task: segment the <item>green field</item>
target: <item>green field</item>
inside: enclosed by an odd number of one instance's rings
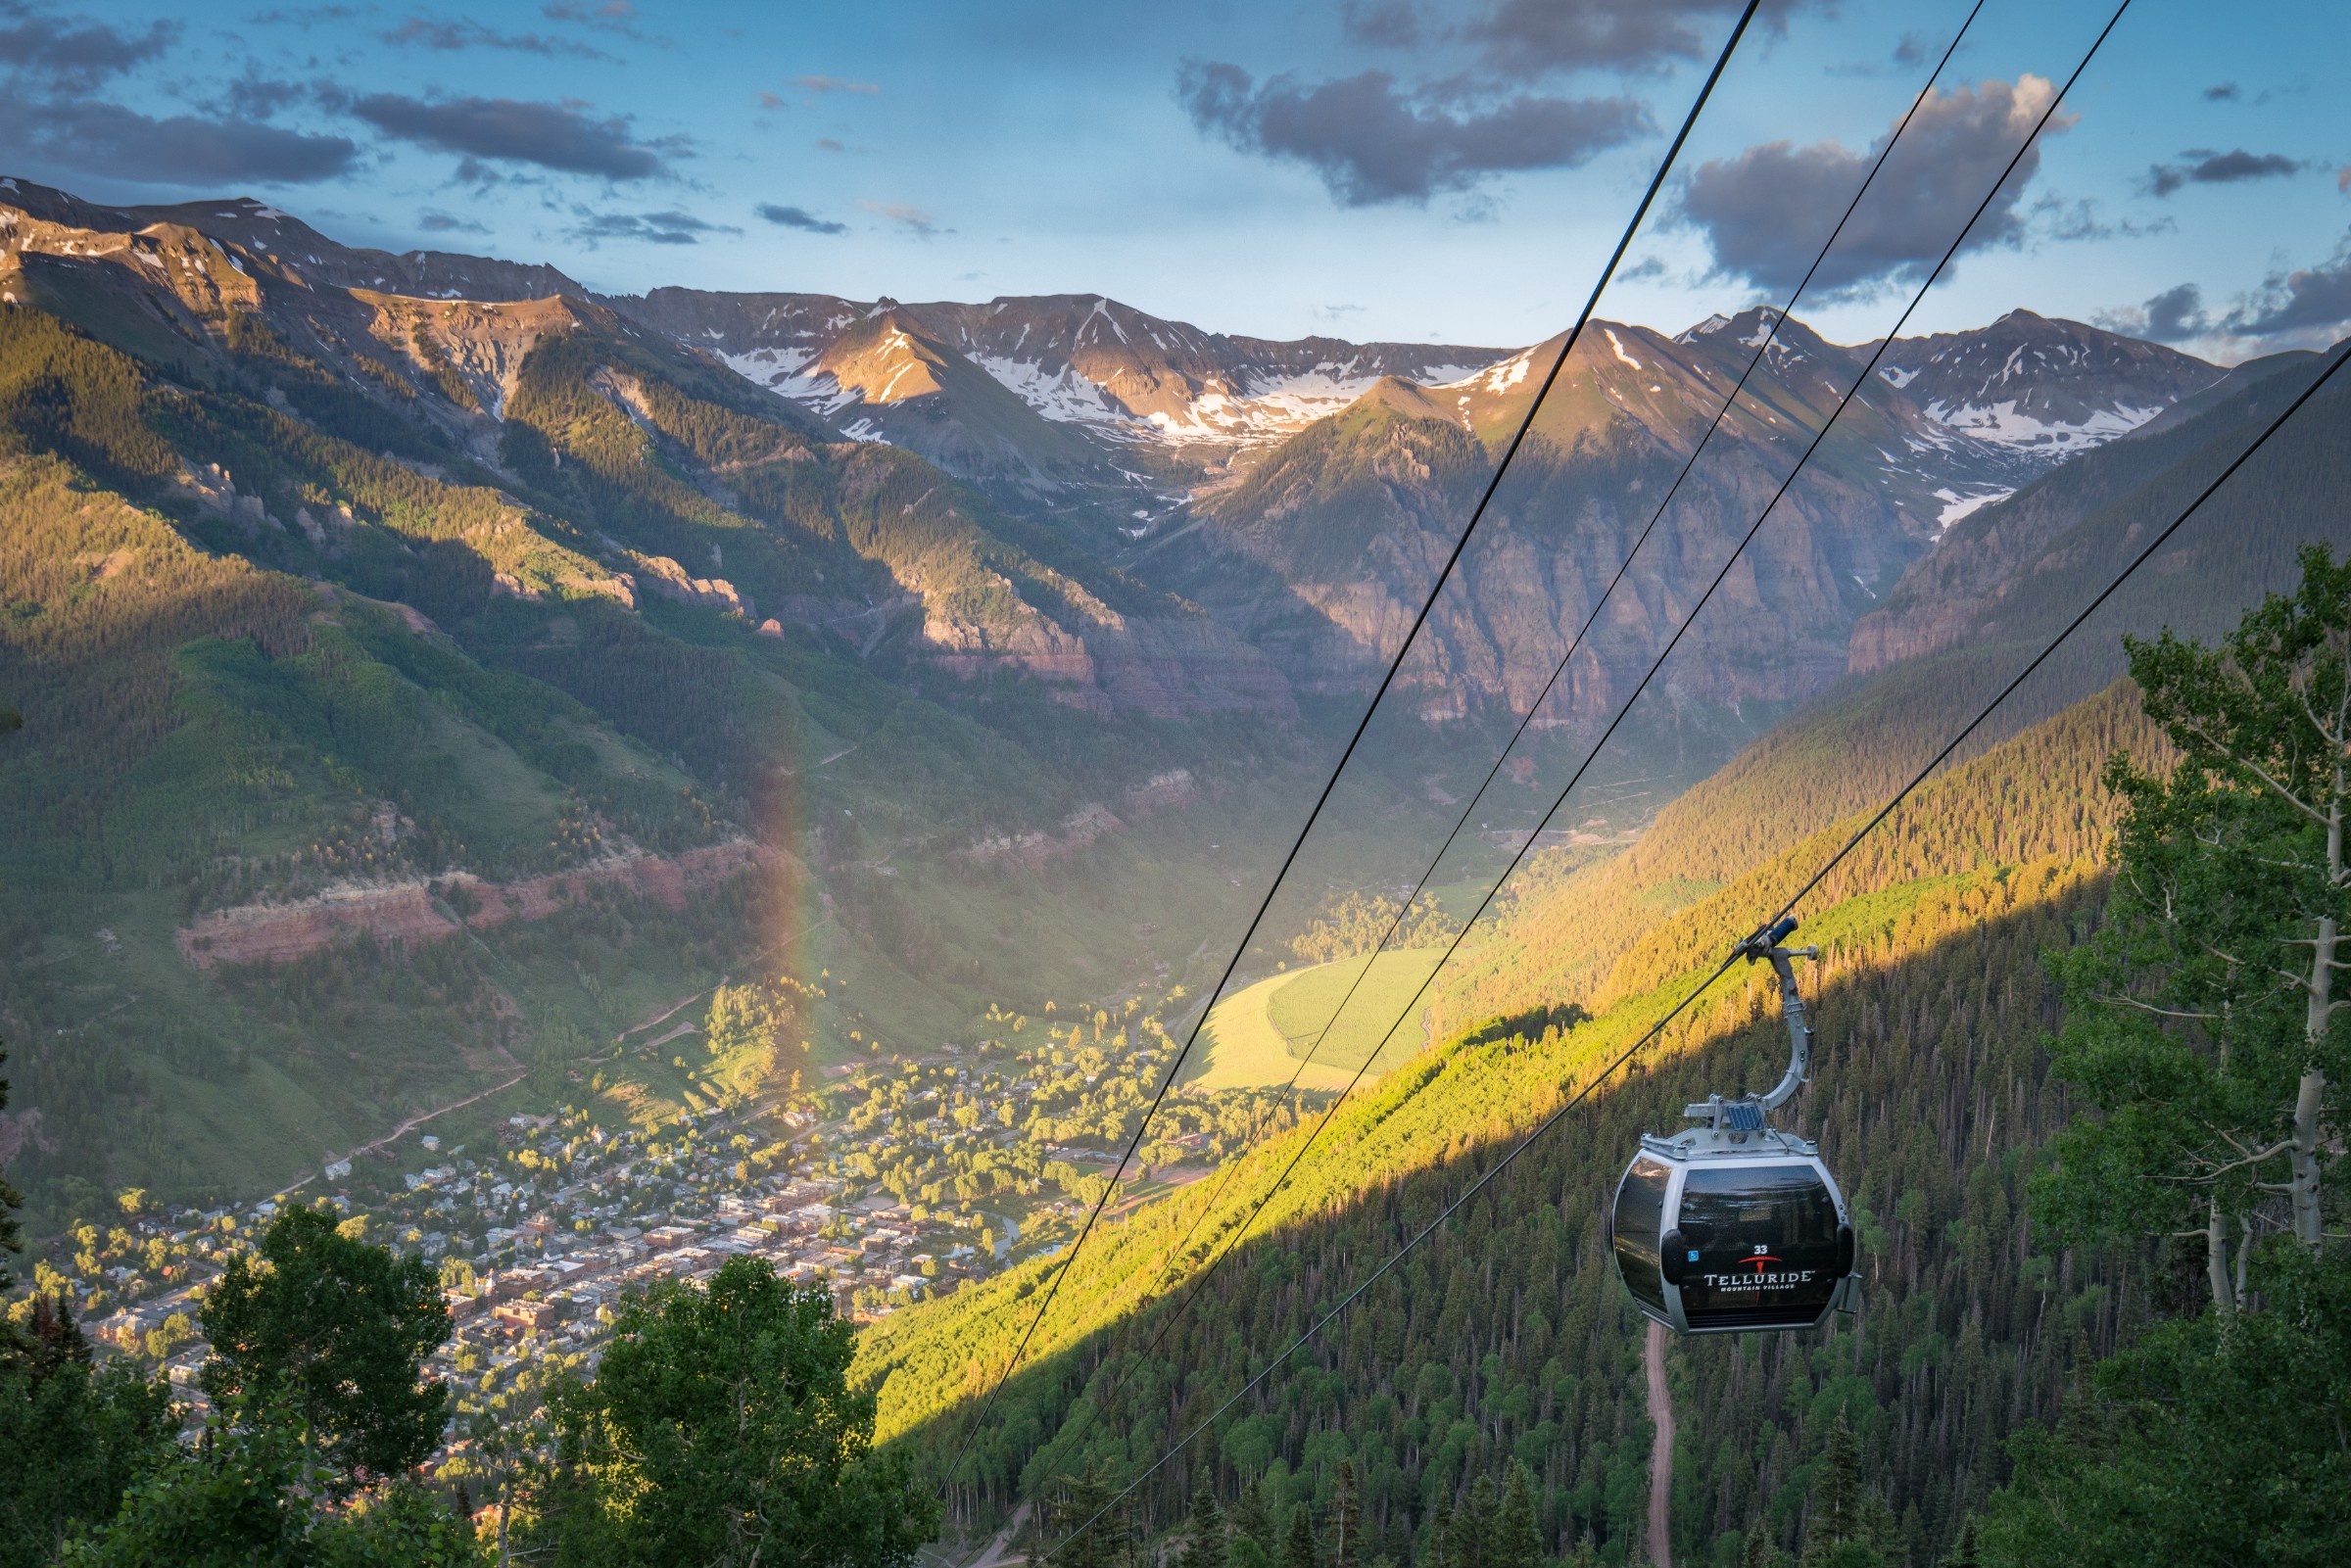
[[[1375,1073],[1389,1070],[1419,1050],[1423,1042],[1415,996],[1444,954],[1438,947],[1389,950],[1371,959],[1350,959],[1298,972],[1271,995],[1266,1010],[1269,1022],[1285,1040],[1291,1055],[1352,1071],[1376,1050]]]
[[[1370,1082],[1416,1052],[1423,1043],[1416,1014],[1400,1024],[1397,1019],[1438,959],[1441,949],[1400,949],[1380,955],[1345,1009],[1330,1039],[1319,1043],[1319,1037],[1367,961],[1360,957],[1270,976],[1223,1000],[1212,1013],[1202,1034],[1209,1048],[1205,1063],[1188,1083],[1203,1090],[1286,1084],[1296,1071],[1301,1088],[1333,1091],[1345,1089],[1367,1054],[1379,1047],[1378,1033],[1393,1029],[1366,1080]]]

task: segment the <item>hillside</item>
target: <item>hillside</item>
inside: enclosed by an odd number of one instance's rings
[[[1913,819],[1943,828],[1942,841],[1881,837],[1804,927],[1826,955],[1813,983],[1823,1049],[1795,1123],[1822,1141],[1863,1215],[1868,1292],[1864,1325],[1825,1340],[1676,1345],[1670,1358],[1684,1442],[1674,1507],[1676,1549],[1703,1556],[1761,1516],[1785,1544],[1828,1427],[1843,1409],[1861,1433],[1868,1465],[1921,1550],[1940,1554],[1958,1514],[1999,1475],[1996,1430],[1987,1413],[2052,1412],[2077,1328],[2102,1347],[2145,1306],[2088,1259],[2060,1283],[2024,1264],[2013,1231],[2032,1147],[2064,1113],[2042,1084],[2038,1043],[2049,1006],[2039,952],[2081,928],[2094,905],[2094,870],[2070,850],[2098,838],[2112,806],[2081,784],[2105,739],[2135,735],[2110,699],[2022,736],[1920,795]],[[1685,1101],[1775,1073],[1785,1041],[1757,974],[1743,971],[1657,1044],[1653,1065],[1570,1117],[1400,1272],[1146,1487],[1145,1527],[1172,1525],[1205,1465],[1225,1494],[1256,1477],[1280,1513],[1292,1499],[1326,1499],[1337,1460],[1353,1457],[1384,1550],[1406,1550],[1438,1496],[1516,1455],[1542,1482],[1547,1551],[1590,1536],[1614,1560],[1637,1536],[1646,1491],[1647,1423],[1637,1371],[1640,1330],[1604,1259],[1599,1213],[1638,1127],[1667,1123]],[[1284,1139],[1252,1156],[1177,1259],[1168,1256],[1209,1195],[1186,1192],[1102,1233],[1081,1259],[951,1494],[976,1525],[1087,1459],[1131,1474],[1330,1305],[1679,994],[1727,938],[1721,913],[1703,910],[1670,923],[1679,949],[1591,1024],[1426,1054],[1344,1110],[1180,1328],[1147,1359],[1138,1358],[1193,1273],[1290,1152]],[[938,1463],[1035,1301],[1040,1262],[869,1332],[861,1359],[884,1383],[884,1424]],[[1103,1400],[1132,1370],[1121,1399],[1076,1437],[1082,1389]],[[2045,766],[2052,753],[2081,759],[2073,773]]]
[[[1906,803],[1806,902],[1801,939],[1818,943],[1815,1077],[1794,1116],[1840,1170],[1864,1235],[1865,1315],[1818,1340],[1673,1344],[1667,1361],[1679,1433],[1670,1514],[1677,1555],[1732,1558],[1751,1523],[1794,1547],[1808,1479],[1840,1412],[1859,1433],[1866,1482],[1894,1507],[1913,1560],[1938,1560],[1964,1513],[2006,1474],[1998,1435],[2031,1414],[2049,1420],[2080,1347],[2101,1354],[2172,1296],[2174,1282],[2140,1257],[2034,1259],[2019,1216],[2036,1148],[2069,1116],[2039,1050],[2055,1005],[2040,956],[2093,928],[2114,806],[2099,778],[2112,751],[2158,758],[2164,749],[2120,673],[2119,632],[2167,624],[2209,635],[2290,573],[2290,549],[2309,537],[2342,542],[2340,435],[2351,402],[2327,395],[1976,742]],[[1665,811],[1636,846],[1575,873],[1533,877],[1442,994],[1437,1047],[1346,1105],[1178,1327],[1147,1351],[1307,1128],[1253,1154],[1223,1193],[1188,1192],[1138,1212],[1089,1245],[949,1494],[976,1528],[1088,1461],[1132,1476],[1342,1296],[1710,968],[1726,945],[1805,879],[1947,733],[2297,390],[2294,360],[2140,438],[2102,447],[2006,503],[2043,525],[1956,642],[1849,679]],[[1765,983],[1742,970],[1659,1041],[1641,1069],[1567,1118],[1438,1237],[1142,1489],[1141,1526],[1171,1528],[1203,1472],[1225,1497],[1255,1478],[1280,1513],[1294,1500],[1327,1503],[1339,1458],[1353,1459],[1382,1549],[1404,1562],[1439,1499],[1515,1456],[1535,1472],[1546,1551],[1590,1539],[1615,1561],[1640,1540],[1650,1431],[1633,1317],[1605,1259],[1599,1215],[1639,1127],[1667,1125],[1684,1102],[1771,1076],[1786,1049]],[[881,1325],[862,1353],[885,1389],[885,1422],[932,1463],[943,1462],[1032,1312],[1051,1265],[1042,1261]],[[1465,1025],[1565,999],[1599,1016],[1532,1038]],[[1943,546],[1964,552],[2032,533],[1993,504]],[[1923,600],[1943,568],[1933,553],[1911,574]]]
[[[1855,634],[1851,676],[1663,810],[1635,847],[1560,878],[1531,863],[1514,944],[1467,957],[1444,995],[1443,1015],[1455,1023],[1604,989],[1608,966],[1654,924],[1741,876],[1836,818],[1891,793],[2119,571],[2145,533],[2168,522],[2316,372],[2316,356],[2283,361],[2182,420],[2083,456],[1957,525],[1889,594],[1890,608],[1862,620]],[[1961,760],[2122,677],[2121,632],[2172,626],[2185,635],[2213,637],[2248,603],[2292,579],[2294,548],[2312,539],[2351,548],[2351,525],[2334,499],[2351,479],[2343,455],[2351,400],[2335,388],[2317,399],[1972,738]]]
[[[8,912],[0,1014],[18,1088],[5,1138],[11,1174],[52,1215],[129,1183],[180,1196],[267,1191],[422,1110],[504,1090],[480,1112],[580,1096],[615,1034],[749,963],[884,977],[869,1011],[821,1008],[803,1024],[820,1054],[865,1038],[935,1042],[992,1000],[1111,992],[1192,949],[1232,891],[1149,819],[1170,807],[1239,840],[1300,757],[1288,688],[1261,657],[1199,611],[1134,582],[892,446],[856,442],[570,292],[507,302],[392,295],[376,284],[464,280],[448,269],[329,287],[310,253],[208,233],[280,217],[114,213],[18,189],[0,259],[0,469],[11,524],[0,563],[0,689],[27,721],[0,751]],[[692,1102],[651,1066],[605,1093],[614,1116],[673,1117]]]

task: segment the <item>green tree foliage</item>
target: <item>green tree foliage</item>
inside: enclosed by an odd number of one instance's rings
[[[1232,1568],[1271,1568],[1275,1561],[1276,1542],[1273,1521],[1262,1488],[1253,1480],[1241,1489],[1231,1512],[1229,1557]]]
[[[1308,1505],[1303,1502],[1293,1505],[1279,1562],[1280,1568],[1321,1568],[1316,1534]]]
[[[1182,1546],[1176,1559],[1176,1568],[1224,1568],[1226,1552],[1225,1522],[1218,1503],[1213,1482],[1204,1470],[1194,1490],[1191,1508],[1185,1524]]]
[[[1336,1468],[1332,1493],[1325,1511],[1324,1528],[1327,1544],[1324,1560],[1332,1568],[1358,1568],[1365,1557],[1361,1497],[1352,1459],[1341,1459]],[[1528,1568],[1540,1568],[1531,1561]]]
[[[1130,1568],[1134,1554],[1130,1518],[1117,1500],[1117,1490],[1107,1474],[1090,1462],[1080,1473],[1065,1478],[1048,1504],[1042,1521],[1047,1541],[1054,1544],[1054,1561],[1070,1563],[1071,1568]]]
[[[30,1568],[50,1562],[77,1526],[94,1525],[111,1517],[131,1481],[175,1451],[168,1390],[121,1361],[94,1368],[88,1346],[56,1302],[41,1297],[20,1352],[0,1354],[0,1568]]]
[[[551,1396],[558,1448],[536,1505],[531,1537],[563,1563],[744,1565],[817,1559],[853,1568],[902,1568],[936,1528],[936,1504],[908,1483],[903,1457],[872,1449],[873,1397],[845,1381],[854,1329],[835,1315],[829,1295],[781,1282],[763,1259],[729,1259],[705,1286],[668,1280],[621,1312],[594,1381],[561,1387]]]
[[[58,1560],[66,1568],[152,1568],[163,1563],[207,1568],[476,1568],[490,1560],[472,1527],[412,1482],[401,1479],[342,1509],[319,1508],[316,1488],[327,1479],[316,1468],[299,1430],[264,1410],[247,1408],[209,1428],[189,1452],[175,1449],[121,1497],[121,1510],[102,1527],[68,1544]]]
[[[2328,1245],[2327,1181],[2347,1040],[2332,983],[2351,879],[2342,856],[2351,746],[2351,567],[2311,546],[2296,593],[2267,597],[2217,649],[2172,637],[2129,644],[2135,674],[2182,759],[2168,776],[2114,761],[2110,774],[2129,807],[2116,837],[2107,927],[2090,943],[2054,961],[2072,1007],[2054,1061],[2092,1108],[2054,1139],[2059,1164],[2036,1185],[2035,1204],[2057,1238],[2098,1241],[2151,1232],[2200,1244],[2203,1310],[2159,1323],[2083,1381],[2054,1432],[2032,1422],[2012,1441],[2014,1480],[1991,1504],[1978,1544],[1981,1561],[2002,1564],[2167,1565],[2338,1562],[2351,1542],[2351,1463],[2340,1413],[2351,1406],[2351,1262]]]
[[[2313,546],[2296,594],[2270,596],[2216,649],[2169,636],[2130,645],[2134,674],[2182,761],[2168,774],[2141,771],[2118,756],[2109,781],[2129,804],[2112,851],[2116,875],[2103,932],[2063,964],[2069,1022],[2055,1048],[2057,1070],[2099,1110],[2059,1135],[2058,1164],[2036,1195],[2039,1215],[2061,1237],[2201,1233],[2210,1296],[2223,1308],[2243,1305],[2246,1260],[2266,1235],[2281,1230],[2314,1251],[2322,1242],[2328,1128],[2339,1114],[2327,1092],[2351,1070],[2351,1029],[2333,993],[2344,922],[2351,917],[2351,870],[2343,845],[2351,784],[2351,569]]]
[[[1460,931],[1460,923],[1448,916],[1432,898],[1419,898],[1399,920],[1395,902],[1351,890],[1328,899],[1306,932],[1290,941],[1291,951],[1308,963],[1325,963],[1372,952],[1384,945],[1390,948],[1443,947]]]
[[[450,1322],[434,1268],[420,1258],[405,1258],[342,1233],[333,1208],[285,1209],[264,1233],[257,1259],[234,1256],[201,1308],[201,1323],[215,1353],[202,1369],[203,1387],[225,1407],[283,1412],[328,1468],[334,1490],[347,1491],[418,1464],[440,1441],[447,1421],[448,1389],[421,1375],[424,1362],[450,1336]]]
[[[248,1564],[301,1562],[314,1522],[311,1506],[298,1491],[310,1476],[302,1438],[283,1424],[264,1417],[213,1426],[180,1461],[159,1466],[123,1497],[120,1512],[90,1538],[73,1544],[63,1559],[73,1568],[124,1568],[168,1562],[198,1568],[244,1568]]]
[[[0,1295],[12,1291],[16,1283],[7,1258],[22,1251],[22,1229],[18,1213],[24,1202],[22,1195],[0,1176]],[[0,1077],[0,1112],[5,1112],[8,1102],[8,1080]],[[5,1339],[9,1326],[0,1318],[0,1354],[5,1354],[8,1349]],[[0,1050],[0,1066],[5,1066],[7,1054]]]
[[[1523,1463],[1512,1463],[1489,1544],[1489,1568],[1542,1568],[1547,1558],[1535,1511],[1533,1477]]]
[[[1980,1531],[1980,1562],[2004,1568],[2224,1568],[2248,1562],[2298,1568],[2342,1562],[2351,1544],[2351,1460],[2343,1437],[2343,1412],[2351,1409],[2351,1266],[2338,1257],[2320,1259],[2282,1243],[2272,1243],[2252,1273],[2268,1310],[2231,1311],[2211,1307],[2197,1316],[2165,1322],[2098,1368],[2093,1384],[2072,1400],[2057,1430],[2031,1423],[2012,1440],[2015,1479],[1991,1501]]]
[[[1839,1411],[1814,1480],[1807,1518],[1804,1568],[1886,1568],[1892,1553],[1898,1552],[1893,1517],[1881,1498],[1868,1490],[1863,1479],[1857,1440],[1846,1412]]]

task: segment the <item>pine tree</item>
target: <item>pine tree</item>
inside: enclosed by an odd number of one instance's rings
[[[1218,1505],[1208,1468],[1204,1464],[1198,1479],[1187,1523],[1184,1544],[1176,1558],[1176,1568],[1223,1568],[1226,1552],[1223,1517]]]
[[[35,1296],[25,1336],[26,1362],[36,1381],[69,1364],[91,1366],[94,1359],[92,1347],[72,1318],[70,1305],[62,1294]]]
[[[1869,1503],[1876,1500],[1863,1495],[1858,1445],[1846,1414],[1842,1409],[1831,1432],[1812,1494],[1804,1563],[1807,1568],[1879,1568],[1885,1558],[1877,1546]],[[1876,1511],[1885,1512],[1882,1501]]]
[[[1280,1560],[1280,1568],[1320,1568],[1319,1555],[1308,1507],[1303,1501],[1293,1506],[1287,1536]]]
[[[1390,1568],[1409,1568],[1415,1557],[1415,1537],[1408,1512],[1403,1506],[1394,1506],[1388,1512],[1386,1523],[1378,1535],[1379,1554],[1386,1559]]]
[[[1229,1516],[1227,1557],[1228,1568],[1274,1568],[1276,1545],[1272,1521],[1259,1483],[1253,1480],[1242,1488]]]
[[[1449,1568],[1492,1568],[1491,1548],[1499,1508],[1499,1500],[1491,1476],[1481,1474],[1472,1487],[1468,1497],[1453,1514],[1447,1547]]]
[[[1054,1548],[1055,1560],[1069,1568],[1125,1568],[1129,1554],[1123,1513],[1113,1505],[1114,1488],[1090,1458],[1080,1474],[1066,1481],[1061,1497],[1050,1510],[1051,1537],[1061,1544]]]
[[[1943,1560],[1939,1568],[1978,1568],[1979,1554],[1977,1524],[1974,1516],[1966,1519],[1950,1551]]]
[[[1440,1489],[1429,1517],[1426,1546],[1421,1554],[1418,1568],[1452,1568],[1451,1546],[1453,1511],[1449,1492]]]
[[[1524,1464],[1513,1460],[1495,1528],[1490,1542],[1488,1558],[1491,1568],[1544,1568],[1543,1544],[1535,1512],[1531,1477]]]
[[[1329,1546],[1327,1559],[1331,1568],[1357,1568],[1364,1556],[1360,1496],[1355,1468],[1351,1459],[1342,1459],[1337,1467],[1332,1496],[1325,1516],[1325,1532]]]

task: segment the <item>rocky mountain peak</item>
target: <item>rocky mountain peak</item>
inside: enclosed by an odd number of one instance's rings
[[[2126,434],[2221,378],[2222,368],[2169,348],[2019,309],[1979,329],[1897,341],[1879,363],[1879,377],[1906,394],[1929,418],[1969,438],[2047,462]]]

